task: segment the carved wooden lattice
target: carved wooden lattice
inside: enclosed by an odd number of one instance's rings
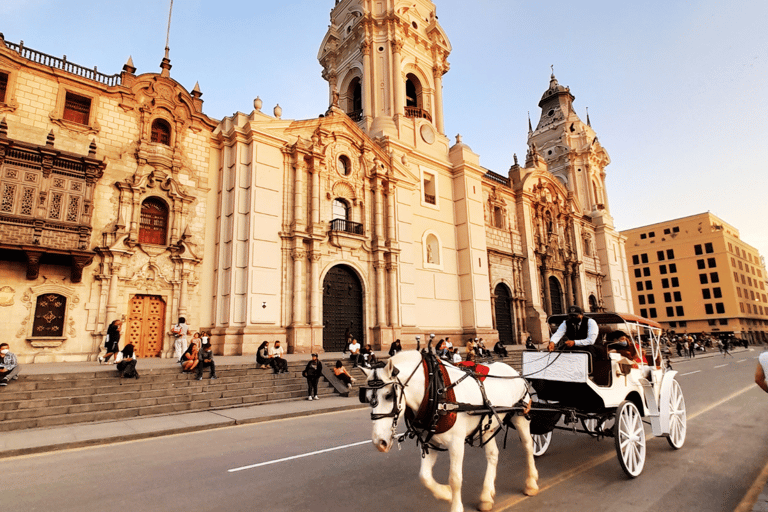
[[[126,332],[126,343],[133,343],[138,357],[161,357],[163,345],[163,328],[165,317],[165,303],[161,297],[153,296],[137,295],[131,299],[129,306],[129,314]]]
[[[66,297],[57,294],[50,293],[41,295],[37,299],[33,325],[32,337],[59,337],[63,336],[66,307]]]

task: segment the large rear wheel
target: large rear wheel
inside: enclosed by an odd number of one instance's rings
[[[679,449],[683,446],[686,436],[687,426],[686,407],[681,387],[677,381],[673,380],[670,394],[669,407],[669,427],[670,431],[667,439],[670,445],[675,449]]]
[[[533,455],[536,457],[542,456],[547,450],[551,442],[552,435],[552,431],[542,434],[532,434],[532,437],[534,445]]]
[[[646,451],[645,434],[641,415],[635,404],[630,401],[624,400],[617,409],[614,429],[615,445],[619,461],[623,470],[629,477],[634,478],[640,475],[644,466]]]

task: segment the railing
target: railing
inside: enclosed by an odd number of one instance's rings
[[[348,117],[350,117],[351,121],[358,122],[362,121],[363,117],[363,111],[361,110],[356,110],[351,112],[347,113]]]
[[[429,204],[434,205],[436,205],[436,196],[434,195],[425,194],[424,197],[424,201]]]
[[[405,106],[405,113],[406,117],[412,118],[416,118],[425,119],[431,122],[432,118],[429,112],[421,108],[417,107]]]
[[[509,179],[492,171],[488,171],[484,177],[490,180],[494,181],[507,187],[510,187]]]
[[[121,74],[109,75],[98,72],[95,65],[93,69],[89,69],[74,63],[68,62],[66,56],[59,58],[25,47],[22,40],[17,44],[5,41],[0,33],[0,43],[19,54],[20,56],[36,63],[65,71],[87,79],[102,83],[108,86],[114,86],[120,83]]]
[[[353,222],[345,219],[335,219],[331,221],[330,226],[331,231],[336,232],[343,232],[352,234],[357,235],[364,235],[363,225],[358,223]]]

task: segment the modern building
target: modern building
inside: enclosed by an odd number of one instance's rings
[[[216,352],[223,354],[254,353],[260,341],[280,339],[294,352],[340,351],[346,332],[379,349],[397,338],[412,346],[417,335],[452,335],[457,343],[469,336],[522,344],[529,334],[537,341],[549,339],[546,317],[576,303],[589,310],[632,310],[623,238],[614,228],[607,199],[605,167],[611,162],[590,124],[581,121],[573,109],[574,96],[552,76],[539,104],[542,114],[535,131],[531,125],[524,166],[515,161],[506,176],[488,171],[459,135],[453,143],[444,132],[442,81],[451,47],[430,0],[395,1],[338,0],[331,11],[331,23],[317,55],[329,86],[329,109],[324,115],[308,120],[283,120],[278,106],[268,115],[257,97],[252,110],[216,121],[203,114],[200,88],[186,89],[171,78],[167,51],[159,73],[139,74],[129,59],[121,73],[109,76],[10,42],[0,43],[0,184],[3,196],[0,211],[0,307],[19,323],[0,328],[22,361],[95,360],[108,323],[121,317],[127,323],[123,338],[136,344],[141,356],[167,357],[171,354],[170,326],[182,315],[194,329],[210,329]]]
[[[658,321],[666,328],[681,333],[708,333],[713,335],[730,334],[756,342],[768,342],[768,298],[765,261],[755,248],[741,240],[738,230],[709,212],[624,231],[627,241],[626,248],[633,283],[632,287],[636,313]]]

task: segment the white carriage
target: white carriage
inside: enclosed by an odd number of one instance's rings
[[[618,459],[622,468],[629,477],[637,477],[643,470],[646,453],[646,439],[643,421],[649,422],[654,436],[665,437],[673,448],[678,449],[683,446],[686,434],[686,409],[681,387],[675,378],[676,372],[667,368],[663,360],[660,345],[661,326],[656,322],[630,314],[608,313],[586,313],[585,316],[595,320],[600,329],[596,346],[606,352],[606,360],[592,360],[591,354],[584,352],[548,351],[527,351],[523,353],[522,372],[535,390],[535,400],[531,415],[531,430],[534,440],[534,454],[539,457],[546,452],[551,442],[553,429],[563,429],[587,434],[594,437],[614,437]],[[634,349],[615,351],[607,342],[607,335],[614,330],[624,331],[631,339]],[[567,315],[555,315],[548,320],[555,329]]]

